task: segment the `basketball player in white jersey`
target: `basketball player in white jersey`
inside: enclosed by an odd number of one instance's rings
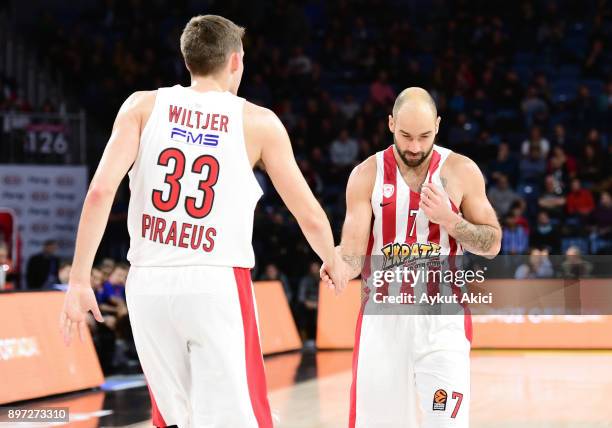
[[[400,254],[449,256],[450,262],[465,249],[474,254],[493,257],[500,251],[501,231],[494,211],[486,197],[484,179],[477,165],[469,159],[435,144],[440,122],[434,101],[426,91],[420,88],[408,88],[397,97],[388,125],[394,137],[394,144],[369,158],[355,168],[349,179],[346,192],[347,211],[339,250],[350,267],[350,277],[356,277],[361,271],[365,254],[384,263]],[[353,380],[350,399],[349,427],[417,427],[416,401],[420,403],[423,428],[467,427],[469,414],[469,355],[471,336],[471,321],[468,309],[460,307],[461,315],[415,315],[387,314],[374,308],[394,291],[387,285],[373,290],[367,281],[366,293],[370,293],[363,303],[357,324],[353,363]],[[422,284],[428,293],[440,285]],[[333,282],[322,267],[322,280]],[[408,283],[405,291],[415,293]],[[371,271],[363,276],[373,275]]]
[[[108,218],[115,192],[129,168],[131,196],[127,221],[131,242],[128,258],[132,265],[126,285],[127,302],[137,351],[150,390],[153,406],[153,422],[155,426],[202,427],[272,427],[272,419],[269,407],[250,276],[255,259],[251,245],[254,207],[262,192],[251,170],[260,159],[286,205],[296,218],[309,243],[331,271],[334,283],[339,286],[347,281],[336,273],[343,262],[335,252],[330,224],[296,165],[287,133],[274,113],[236,96],[243,71],[243,29],[223,17],[208,15],[191,18],[181,35],[181,51],[191,76],[191,87],[176,86],[132,94],[119,110],[110,139],[84,201],[69,288],[59,322],[67,344],[78,330],[83,335],[89,310],[99,322],[103,321],[89,283],[89,272]]]

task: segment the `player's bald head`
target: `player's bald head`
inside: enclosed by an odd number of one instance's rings
[[[422,88],[418,87],[411,87],[403,90],[396,98],[393,108],[393,117],[396,117],[401,108],[405,105],[409,105],[412,107],[425,107],[430,109],[433,115],[434,121],[437,117],[437,110],[435,102],[430,94]]]

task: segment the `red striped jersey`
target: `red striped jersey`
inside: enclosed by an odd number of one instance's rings
[[[385,260],[389,260],[389,264],[401,264],[402,259],[411,256],[425,257],[441,255],[457,255],[462,254],[462,247],[447,232],[444,228],[430,221],[423,211],[419,209],[420,193],[415,189],[410,189],[401,175],[393,153],[393,146],[389,146],[386,150],[376,153],[377,172],[371,200],[373,215],[372,238],[370,254],[384,256]],[[447,197],[440,179],[440,172],[444,163],[452,151],[442,147],[434,145],[427,172],[425,182],[437,184]],[[454,211],[458,212],[457,207],[448,198],[448,203]]]

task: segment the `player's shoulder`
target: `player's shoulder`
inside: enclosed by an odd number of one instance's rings
[[[154,106],[157,95],[158,90],[151,90],[149,91],[136,91],[129,95],[121,107],[120,112],[130,113],[145,112],[150,112]]]
[[[245,100],[243,110],[243,126],[246,134],[260,140],[265,143],[270,137],[275,137],[286,133],[284,126],[276,114],[271,110],[253,103]]]
[[[348,188],[357,191],[361,190],[371,192],[374,186],[376,175],[377,166],[376,163],[376,155],[372,155],[354,167],[349,178]]]
[[[455,175],[461,176],[470,175],[476,174],[480,176],[481,172],[479,166],[473,160],[466,156],[455,152],[451,152],[448,156],[443,166],[446,171]]]

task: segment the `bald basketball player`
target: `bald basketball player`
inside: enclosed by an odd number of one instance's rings
[[[103,323],[90,283],[90,271],[118,185],[129,170],[131,196],[127,220],[131,241],[128,256],[131,266],[126,288],[127,302],[137,351],[152,396],[154,425],[161,427],[273,427],[266,392],[266,383],[256,321],[250,273],[255,261],[252,246],[253,210],[262,193],[251,168],[261,159],[279,194],[296,219],[310,244],[326,265],[337,287],[344,283],[341,258],[335,253],[331,228],[327,218],[298,169],[286,130],[274,113],[236,96],[243,72],[243,28],[220,16],[207,15],[191,18],[180,38],[181,51],[192,79],[189,87],[176,86],[133,93],[120,108],[109,140],[85,200],[78,231],[74,261],[59,325],[68,345],[77,331],[83,336],[89,310]]]
[[[351,279],[359,275],[363,267],[364,253],[370,258],[364,272],[373,266],[392,265],[400,256],[408,254],[406,261],[421,257],[441,258],[462,254],[463,249],[487,257],[494,257],[500,250],[501,230],[494,211],[486,196],[484,179],[477,165],[468,158],[435,144],[440,122],[434,101],[426,91],[420,88],[407,88],[397,97],[389,121],[389,128],[393,135],[393,145],[370,157],[355,168],[349,179],[346,193],[347,209],[339,251],[349,267]],[[431,428],[454,427],[468,428],[470,383],[469,358],[471,335],[471,320],[467,309],[459,306],[459,315],[423,315],[385,314],[372,308],[399,291],[414,294],[416,289],[405,283],[378,286],[366,281],[367,296],[358,319],[353,362],[353,378],[350,401],[350,427],[418,427],[415,403],[419,401],[422,414],[421,427]],[[422,284],[427,292],[443,292],[441,284]],[[455,257],[447,257],[440,269],[452,269]],[[323,281],[333,282],[322,266]],[[377,272],[369,271],[365,276],[373,277]],[[458,291],[450,286],[452,294]]]

